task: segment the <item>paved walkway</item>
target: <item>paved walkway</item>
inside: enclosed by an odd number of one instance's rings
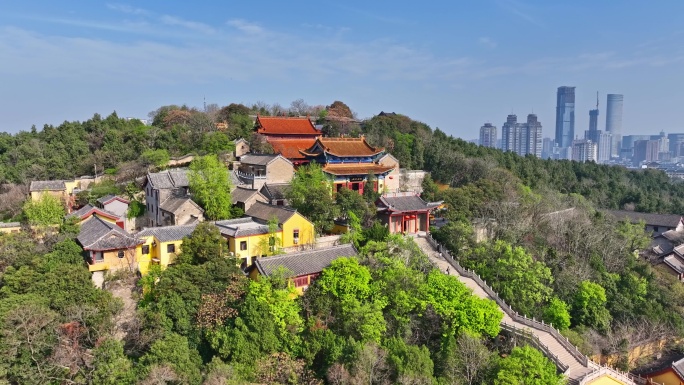
[[[504,316],[501,322],[514,326],[519,329],[523,329],[533,334],[552,352],[557,356],[562,363],[569,367],[565,374],[570,380],[576,380],[589,373],[595,370],[595,368],[585,366],[580,362],[560,343],[548,332],[530,327],[521,323],[515,321],[504,311]],[[459,280],[472,290],[474,294],[482,298],[492,299],[477,282],[468,277],[460,276],[454,267],[438,253],[426,239],[422,237],[415,237],[414,240],[429,258],[431,262],[445,274],[448,272],[452,275],[458,275]]]

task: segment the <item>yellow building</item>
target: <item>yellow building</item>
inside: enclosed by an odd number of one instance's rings
[[[298,294],[302,294],[315,279],[319,276],[323,269],[327,267],[336,259],[343,257],[356,257],[358,253],[352,244],[345,244],[326,248],[317,249],[265,258],[257,258],[254,262],[247,270],[250,278],[254,280],[258,280],[260,276],[269,276],[275,272],[282,271],[288,275],[290,284],[294,286]]]
[[[282,247],[286,249],[291,248],[315,244],[315,232],[313,223],[293,209],[281,206],[274,206],[259,202],[255,202],[244,214],[262,222],[267,223],[275,217],[282,231]]]
[[[99,215],[95,214],[88,217],[85,221],[81,223],[80,230],[77,240],[85,252],[85,258],[90,272],[100,271],[126,269],[135,270],[137,261],[135,250],[140,241],[112,222],[102,219]]]
[[[74,191],[78,186],[77,181],[71,180],[55,180],[53,181],[32,181],[29,190],[31,195],[31,199],[34,201],[40,200],[41,197],[46,194],[57,198],[64,203],[68,210],[74,202]]]
[[[250,266],[255,258],[275,252],[282,248],[283,230],[279,225],[271,235],[268,224],[261,221],[257,221],[248,217],[214,222],[228,243],[229,247],[229,252],[235,257],[240,259],[242,268]]]
[[[648,379],[648,384],[677,385],[684,385],[684,358],[679,360],[674,362],[673,361],[671,365],[657,371],[643,375]]]
[[[75,217],[79,219],[79,224],[82,224],[95,214],[101,219],[108,222],[115,224],[122,228],[124,227],[123,221],[120,217],[115,214],[99,208],[93,206],[88,204],[66,216],[68,218]]]
[[[175,263],[177,255],[180,254],[183,238],[192,234],[197,224],[192,225],[172,226],[148,228],[141,231],[137,235],[141,243],[136,247],[136,255],[138,263],[138,269],[142,275],[146,275],[149,269],[151,264],[159,264],[163,270],[169,265]]]

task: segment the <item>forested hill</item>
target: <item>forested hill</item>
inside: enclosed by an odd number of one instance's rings
[[[152,113],[153,122],[150,127],[137,120],[121,119],[114,113],[104,118],[97,114],[87,121],[65,122],[58,126],[45,125],[42,130],[33,129],[13,135],[0,132],[0,184],[24,184],[32,180],[63,179],[103,172],[134,175],[152,165],[165,163],[169,156],[178,156],[192,152],[201,154],[231,151],[233,139],[252,136],[250,115],[288,112],[257,106],[248,107],[240,104],[231,104],[222,108],[214,107],[208,112],[182,106],[165,106]],[[359,124],[340,121],[341,115],[351,115],[351,110],[340,101],[328,106],[306,107],[302,112],[321,117],[319,123],[325,124],[324,133],[331,135],[365,135],[374,144],[386,147],[407,168],[429,170],[436,181],[458,187],[485,176],[489,171],[502,167],[508,170],[525,185],[537,190],[549,189],[555,191],[580,194],[601,208],[628,208],[646,212],[683,213],[684,184],[671,182],[663,172],[652,170],[629,170],[619,167],[567,161],[542,160],[532,156],[521,157],[512,153],[474,145],[399,114],[381,114]],[[228,129],[219,132],[216,127],[216,122],[227,122]]]

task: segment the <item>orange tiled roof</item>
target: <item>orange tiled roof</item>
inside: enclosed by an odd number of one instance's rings
[[[323,167],[323,171],[329,174],[336,175],[358,175],[367,174],[371,171],[375,174],[381,174],[389,171],[393,169],[393,167],[389,167],[376,164],[351,163],[349,164],[327,164]]]
[[[320,155],[321,151],[314,148],[316,147],[322,148],[326,152],[332,155],[341,157],[360,156],[373,156],[379,154],[384,151],[384,149],[370,146],[367,142],[364,137],[358,138],[329,138],[319,137],[315,145],[303,152],[307,155],[312,156]]]
[[[269,138],[271,139],[267,139],[268,143],[272,146],[275,152],[280,154],[286,158],[291,160],[294,159],[307,159],[300,151],[312,147],[315,142],[315,138],[293,139]]]
[[[321,134],[315,127],[309,118],[289,117],[285,117],[257,116],[256,123],[257,133],[264,135],[308,135],[317,136]]]

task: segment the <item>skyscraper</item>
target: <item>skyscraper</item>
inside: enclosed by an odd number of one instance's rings
[[[555,134],[555,141],[559,148],[568,148],[572,146],[572,142],[574,138],[574,127],[575,119],[574,115],[575,103],[575,87],[562,86],[558,88],[557,93],[556,121]]]
[[[613,138],[613,143],[611,151],[611,156],[619,156],[621,140],[622,117],[623,105],[623,94],[607,94],[606,117],[606,131],[612,134]]]
[[[598,139],[597,137],[598,135],[598,120],[599,112],[598,105],[599,107],[598,91],[597,94],[597,98],[596,109],[594,109],[589,111],[589,125],[588,134],[584,137],[597,143]]]
[[[514,152],[522,156],[532,154],[541,158],[542,148],[542,127],[535,114],[528,114],[526,123],[517,123],[517,115],[508,115],[507,120],[502,127],[502,150]]]
[[[488,147],[496,148],[497,136],[497,127],[492,125],[491,123],[485,123],[480,129],[480,139],[479,143],[481,146]]]

